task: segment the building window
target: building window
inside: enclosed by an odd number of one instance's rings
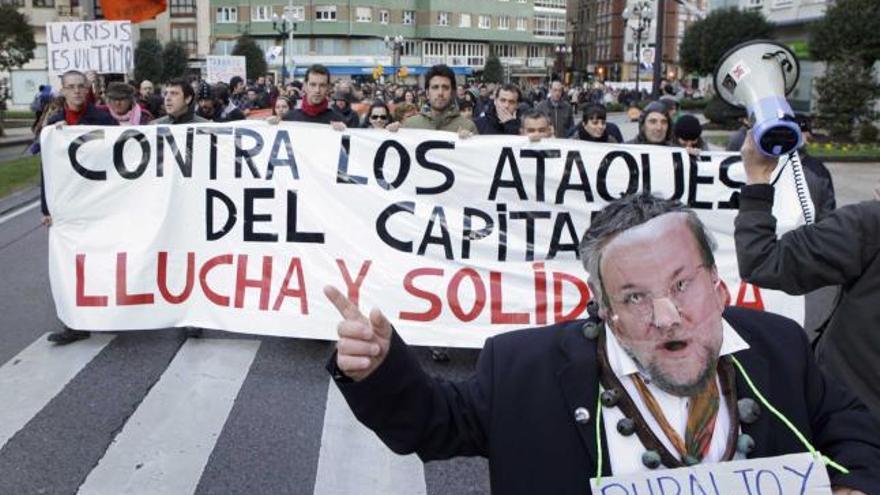
[[[497,45],[492,45],[493,53],[497,56],[501,58],[509,58],[516,57],[517,50],[516,49],[516,45],[512,44],[499,44]]]
[[[218,7],[216,11],[216,21],[218,24],[227,23],[235,23],[238,21],[237,14],[237,7]]]
[[[402,25],[415,25],[415,11],[409,10],[404,10],[402,17]]]
[[[271,6],[265,5],[261,5],[257,6],[251,6],[251,20],[257,22],[266,22],[270,20],[272,15],[272,10]]]
[[[518,17],[517,20],[516,26],[516,30],[521,31],[526,31],[527,29],[527,19],[524,17]]]
[[[746,8],[750,10],[761,10],[763,6],[763,0],[748,0],[748,3]]]
[[[533,33],[535,36],[556,37],[565,37],[565,17],[536,15],[534,19],[534,26]]]
[[[55,0],[33,0],[33,7],[36,8],[54,8],[55,6]]]
[[[195,0],[170,0],[168,3],[171,16],[194,16],[196,13],[196,7]]]
[[[292,9],[288,6],[284,7],[285,12],[289,12],[289,18],[294,21],[305,21],[305,10],[304,6],[293,6]]]
[[[540,7],[558,9],[566,9],[566,0],[535,0],[534,5],[536,7]]]
[[[498,29],[503,30],[509,30],[510,28],[510,17],[508,16],[500,16],[498,19]]]
[[[315,8],[315,20],[323,22],[335,22],[337,18],[337,13],[335,5],[326,5],[324,6],[320,6]]]
[[[547,53],[545,46],[541,45],[528,45],[528,58],[542,58],[546,57]]]
[[[189,56],[194,56],[197,51],[196,25],[172,25],[171,30],[171,36],[172,40],[182,43],[186,48]]]
[[[355,13],[356,15],[356,22],[372,22],[372,11],[371,7],[356,7]]]
[[[459,27],[462,28],[470,28],[471,26],[471,15],[467,13],[462,13],[460,14],[460,18]]]
[[[404,41],[400,52],[401,56],[420,56],[419,47],[421,46],[420,42],[414,41]]]
[[[491,29],[491,16],[484,15],[480,15],[478,18],[478,27],[481,29]]]
[[[379,13],[379,19],[381,24],[389,24],[390,20],[390,12],[387,10],[380,10]]]
[[[448,26],[449,24],[449,13],[447,12],[439,12],[437,18],[437,25],[442,26]]]

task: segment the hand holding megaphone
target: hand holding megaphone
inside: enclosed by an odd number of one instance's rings
[[[746,138],[741,149],[741,155],[746,176],[746,180],[747,184],[769,184],[773,173],[778,163],[778,158],[766,156],[759,151],[751,129],[747,134]]]
[[[356,305],[352,302],[335,287],[328,286],[323,289],[325,294],[339,312],[343,319],[337,326],[338,335],[336,365],[348,377],[356,381],[362,380],[375,371],[384,360],[389,350],[392,331],[392,326],[385,316],[377,309],[373,309],[368,318],[360,312]]]
[[[716,93],[728,104],[746,109],[753,129],[753,137],[758,150],[764,155],[777,157],[792,152],[803,144],[803,139],[792,110],[785,97],[795,88],[799,75],[799,63],[793,52],[788,47],[772,41],[756,40],[741,44],[728,51],[721,59],[716,68],[713,79]]]

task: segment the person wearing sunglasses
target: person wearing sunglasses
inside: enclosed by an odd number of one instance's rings
[[[393,122],[391,112],[383,100],[376,100],[371,105],[366,118],[362,126],[363,128],[378,129],[385,129],[387,125]]]

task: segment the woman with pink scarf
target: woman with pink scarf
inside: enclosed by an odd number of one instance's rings
[[[107,88],[104,95],[107,104],[107,108],[112,117],[116,119],[120,126],[147,125],[154,117],[144,108],[139,105],[135,99],[135,88],[128,84],[123,82],[111,82]]]

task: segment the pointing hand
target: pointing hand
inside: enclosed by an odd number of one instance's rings
[[[337,367],[347,376],[356,381],[363,380],[376,370],[384,360],[389,350],[392,331],[392,326],[385,316],[377,309],[373,309],[367,319],[352,302],[336,288],[331,286],[326,286],[323,291],[339,312],[343,319],[337,326],[338,337],[337,348]]]

